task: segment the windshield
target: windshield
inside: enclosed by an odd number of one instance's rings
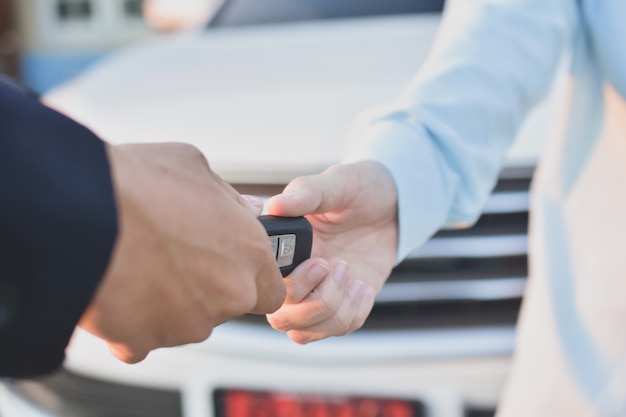
[[[360,17],[438,12],[442,10],[445,0],[226,0],[220,9],[209,23],[210,27],[242,26],[264,24]]]

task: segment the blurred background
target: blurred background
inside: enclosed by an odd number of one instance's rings
[[[354,116],[397,97],[425,60],[440,24],[442,12],[453,0],[367,0],[0,0],[0,70],[40,93],[45,102],[90,127],[104,139],[113,143],[178,140],[199,146],[218,173],[242,192],[268,197],[279,192],[293,177],[313,173],[339,161]],[[5,380],[0,387],[0,416],[184,417],[492,417],[505,380],[515,337],[515,324],[527,277],[527,234],[529,186],[537,157],[561,91],[558,77],[552,92],[529,118],[510,152],[496,188],[476,226],[462,230],[443,230],[393,271],[364,328],[348,336],[299,347],[268,326],[263,317],[247,316],[219,327],[205,343],[153,352],[145,362],[130,367],[113,359],[102,342],[78,330],[69,347],[64,369],[49,377],[26,381]]]
[[[191,29],[205,24],[213,10],[220,4],[220,0],[113,0],[109,1],[77,0],[24,0],[20,1],[2,0],[0,12],[0,48],[2,71],[20,79],[36,91],[41,93],[67,80],[114,49],[130,43],[140,41],[161,32]]]

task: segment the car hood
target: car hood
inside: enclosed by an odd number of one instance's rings
[[[104,139],[113,143],[177,141],[191,143],[203,151],[214,169],[228,181],[243,183],[284,183],[296,176],[314,172],[339,161],[353,119],[359,112],[391,101],[399,94],[425,59],[438,25],[439,15],[376,18],[209,30],[156,40],[114,53],[74,80],[49,93],[45,98],[48,104],[84,123]]]

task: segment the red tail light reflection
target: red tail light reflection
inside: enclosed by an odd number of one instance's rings
[[[423,417],[423,408],[420,402],[394,399],[387,399],[364,397],[310,395],[242,390],[218,390],[215,394],[216,416],[221,417]]]

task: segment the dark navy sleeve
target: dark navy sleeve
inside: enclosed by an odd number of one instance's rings
[[[108,266],[117,233],[117,220],[112,181],[104,143],[89,130],[68,118],[42,105],[37,99],[0,77],[0,377],[17,377],[41,375],[56,370],[63,361],[65,348],[77,323],[95,291]]]

